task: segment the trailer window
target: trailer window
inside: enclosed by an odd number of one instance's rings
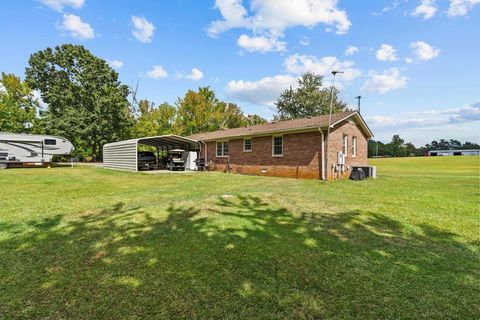
[[[44,142],[45,145],[56,145],[56,140],[54,139],[45,139]]]

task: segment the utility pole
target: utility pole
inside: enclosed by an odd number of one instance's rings
[[[326,136],[327,142],[327,149],[325,160],[325,165],[326,177],[328,181],[328,171],[329,173],[328,166],[328,151],[330,147],[329,144],[329,140],[331,123],[333,104],[333,91],[335,88],[335,80],[336,74],[340,74],[345,73],[342,71],[332,71],[333,76],[333,80],[332,84],[330,101],[329,114],[329,118],[327,132],[327,138]]]
[[[363,96],[358,95],[360,96],[358,96],[354,98],[358,100],[358,113],[360,113],[360,101],[362,97]]]

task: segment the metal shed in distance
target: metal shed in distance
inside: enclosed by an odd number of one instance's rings
[[[161,135],[163,136],[148,137],[136,139],[133,139],[105,144],[103,148],[103,164],[104,168],[116,169],[134,171],[138,171],[138,144],[143,145],[152,146],[158,148],[157,150],[166,151],[174,149],[182,149],[188,152],[191,151],[195,151],[199,152],[201,148],[200,142],[190,139],[175,135]]]

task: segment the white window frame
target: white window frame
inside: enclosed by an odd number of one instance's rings
[[[355,137],[352,137],[352,157],[356,157],[357,151],[357,137],[353,136]]]
[[[284,139],[283,135],[274,135],[276,136],[272,136],[272,156],[275,157],[283,157],[284,151]],[[281,144],[282,149],[282,153],[280,154],[275,154],[274,149],[275,151],[275,138],[280,138],[278,137],[282,138],[282,146]]]
[[[216,157],[220,158],[221,157],[227,157],[230,155],[225,155],[224,152],[225,151],[224,144],[227,143],[229,144],[229,141],[227,140],[223,140],[221,141],[216,141]],[[218,149],[219,143],[221,146],[221,155],[218,154]],[[230,152],[230,147],[229,150]]]
[[[348,136],[349,135],[345,134],[343,136],[342,148],[342,152],[343,152],[345,157],[347,157],[348,151]]]
[[[251,152],[253,149],[253,139],[251,138],[244,138],[243,141],[243,152]],[[246,143],[245,145],[246,140],[250,140],[250,144],[251,148],[250,150],[246,150],[245,147]]]

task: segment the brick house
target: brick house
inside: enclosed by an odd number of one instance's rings
[[[252,126],[221,130],[193,135],[187,138],[201,141],[202,147],[201,156],[211,168],[222,171],[228,169],[238,173],[286,177],[330,180],[348,176],[352,170],[352,166],[367,166],[367,141],[374,136],[357,110],[339,113],[332,114],[330,136],[327,137],[329,116],[325,115],[270,123]]]

